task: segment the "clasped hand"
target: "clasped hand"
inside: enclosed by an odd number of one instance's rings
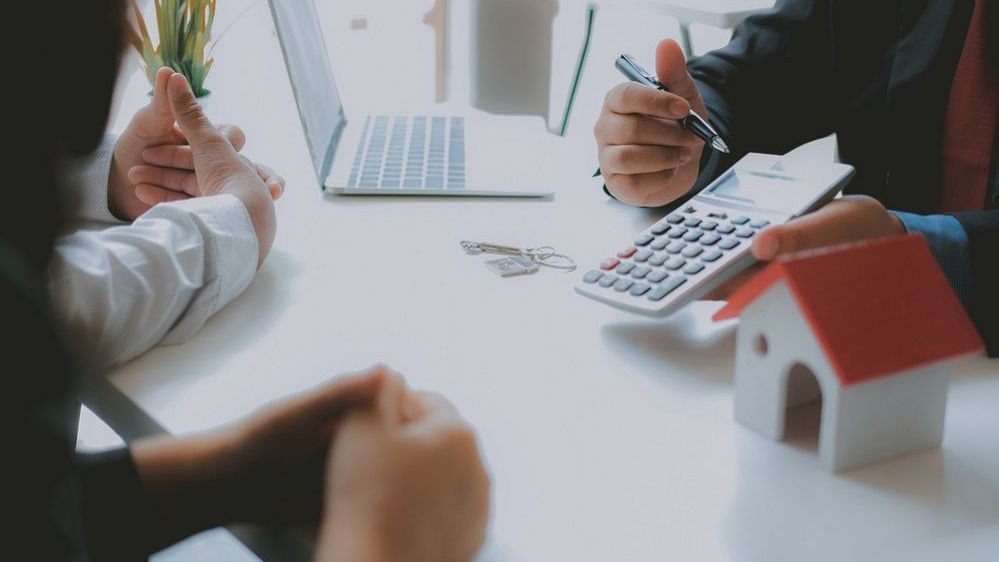
[[[109,179],[108,196],[109,209],[119,219],[133,221],[157,203],[181,200],[206,195],[198,181],[193,150],[188,138],[178,124],[171,103],[168,86],[174,73],[170,68],[162,68],[157,74],[151,102],[135,114],[127,128],[117,140]],[[285,181],[267,166],[253,162],[240,154],[244,162],[254,170],[266,185],[273,199],[277,200],[283,193]],[[247,141],[244,133],[238,126],[224,124],[216,126],[218,132],[239,153]]]

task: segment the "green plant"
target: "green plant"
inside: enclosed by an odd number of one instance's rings
[[[141,57],[147,77],[152,85],[159,68],[169,67],[187,78],[196,96],[201,97],[211,93],[205,87],[205,81],[214,61],[207,52],[210,46],[216,9],[216,0],[154,0],[159,44],[154,44],[145,21],[135,1],[131,0],[131,8],[135,26],[129,26],[128,40]]]

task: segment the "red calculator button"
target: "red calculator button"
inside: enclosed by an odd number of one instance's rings
[[[615,268],[620,264],[620,260],[614,258],[610,258],[601,263],[600,268],[604,270],[611,270]]]
[[[637,251],[637,247],[631,247],[621,251],[617,254],[619,258],[629,258],[634,255]]]

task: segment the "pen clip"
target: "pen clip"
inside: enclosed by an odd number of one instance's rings
[[[665,89],[657,77],[651,74],[643,67],[629,54],[622,54],[620,59],[632,69],[634,73],[638,75],[656,87],[661,89]]]

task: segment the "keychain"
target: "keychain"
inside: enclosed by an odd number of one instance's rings
[[[539,265],[568,272],[575,271],[576,263],[571,258],[564,254],[557,253],[553,246],[543,246],[536,248],[521,248],[481,242],[461,241],[462,248],[469,254],[487,253],[508,256],[506,257],[485,262],[486,267],[501,277],[529,274],[538,271]]]

